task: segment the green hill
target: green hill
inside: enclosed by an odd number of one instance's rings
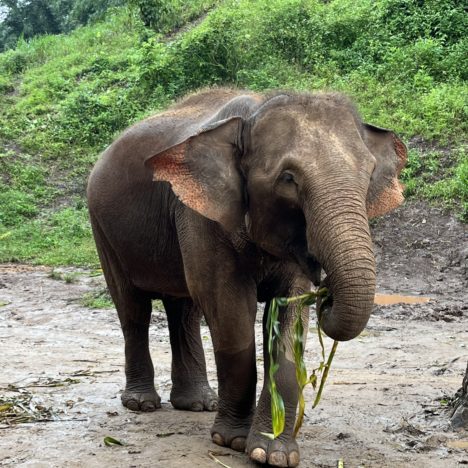
[[[166,0],[168,14],[151,23],[166,35],[147,28],[134,7],[113,9],[101,23],[76,29],[68,35],[40,36],[28,42],[20,41],[15,49],[0,53],[0,261],[29,261],[46,264],[95,265],[97,261],[90,232],[84,194],[87,176],[100,151],[108,145],[119,131],[142,117],[166,107],[175,99],[202,86],[231,85],[258,90],[285,88],[304,90],[335,90],[345,92],[353,98],[365,120],[397,131],[410,146],[410,163],[404,174],[408,196],[431,199],[450,206],[465,220],[468,216],[468,159],[466,151],[468,95],[467,81],[468,67],[468,21],[461,0],[363,0],[359,2],[348,0],[264,0],[192,1],[183,7],[182,2]]]

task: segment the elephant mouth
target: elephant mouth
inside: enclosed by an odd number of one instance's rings
[[[307,254],[305,255],[295,255],[295,257],[305,275],[306,275],[316,288],[321,285],[321,279],[322,269],[321,265],[313,255]]]

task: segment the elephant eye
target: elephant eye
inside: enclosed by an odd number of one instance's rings
[[[281,182],[290,183],[295,183],[294,175],[292,173],[288,171],[284,171],[280,176],[279,179]]]

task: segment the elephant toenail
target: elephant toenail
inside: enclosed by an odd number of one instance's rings
[[[217,401],[213,401],[208,404],[206,409],[209,411],[216,411],[218,409],[218,405]]]
[[[268,459],[268,463],[273,466],[284,467],[288,467],[288,462],[286,454],[284,452],[276,451],[271,453]]]
[[[212,441],[216,444],[221,446],[225,446],[225,442],[223,437],[218,433],[214,433],[212,436]]]
[[[191,410],[197,412],[203,411],[203,404],[200,402],[193,402],[191,406]]]
[[[267,457],[265,450],[261,448],[256,448],[251,452],[250,457],[251,459],[259,463],[263,463],[262,464],[266,463]]]
[[[299,465],[300,459],[299,453],[296,451],[292,451],[289,455],[288,459],[289,461],[289,467],[295,467]]]
[[[129,400],[126,403],[127,408],[132,411],[138,411],[139,409],[139,405],[137,401],[133,399]]]
[[[246,442],[246,438],[244,437],[237,437],[233,439],[231,443],[231,448],[236,451],[242,452],[245,450]]]
[[[146,401],[141,404],[141,410],[145,412],[151,412],[156,410],[156,405],[152,402]]]

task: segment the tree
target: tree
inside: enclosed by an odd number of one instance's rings
[[[103,17],[108,9],[113,6],[125,5],[126,0],[102,0],[98,1],[90,0],[0,0],[0,5],[3,9],[5,17],[0,26],[0,51],[14,46],[20,36],[28,39],[41,34],[56,34],[62,32],[68,32],[80,25],[84,25]]]

